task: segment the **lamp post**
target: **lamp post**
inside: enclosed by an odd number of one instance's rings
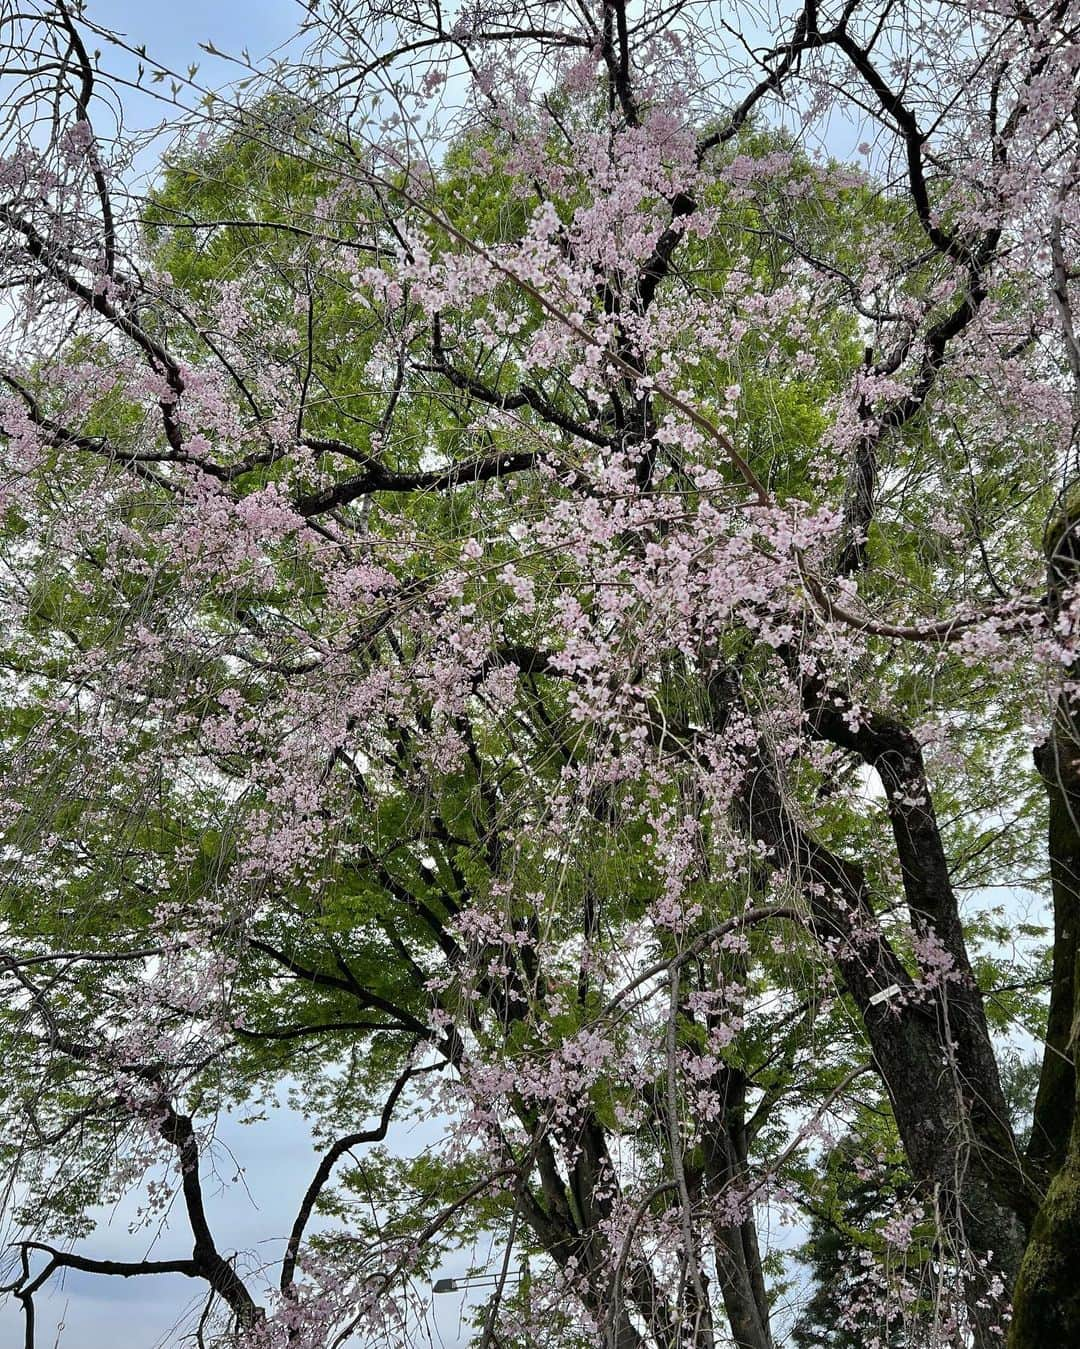
[[[527,1257],[523,1257],[520,1269],[516,1274],[505,1270],[497,1274],[485,1274],[474,1276],[440,1278],[432,1285],[432,1292],[437,1295],[488,1288],[492,1290],[488,1302],[504,1287],[511,1285],[518,1285],[524,1293],[526,1321],[528,1317],[528,1294],[530,1277]],[[491,1313],[485,1308],[485,1323]]]

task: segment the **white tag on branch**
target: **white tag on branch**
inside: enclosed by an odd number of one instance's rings
[[[894,983],[886,988],[878,991],[869,1000],[870,1005],[876,1005],[886,1001],[900,993],[901,989],[899,984]]]

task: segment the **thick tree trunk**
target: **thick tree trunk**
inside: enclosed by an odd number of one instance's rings
[[[767,1292],[762,1268],[753,1208],[738,1223],[713,1223],[716,1274],[733,1342],[737,1349],[774,1349]],[[747,1080],[742,1070],[726,1065],[713,1081],[723,1100],[723,1109],[707,1135],[702,1180],[714,1205],[722,1206],[727,1190],[745,1191],[749,1178],[746,1115]]]
[[[1048,794],[1049,816],[1048,846],[1054,914],[1053,973],[1045,1050],[1034,1113],[1030,1155],[1052,1175],[1065,1163],[1072,1128],[1077,1087],[1072,1044],[1076,999],[1076,969],[1080,923],[1080,705],[1065,689],[1059,694],[1048,739],[1036,752],[1035,760]],[[1047,529],[1044,543],[1047,562],[1048,618],[1056,620],[1071,587],[1080,579],[1080,539],[1076,525],[1080,516],[1080,488],[1074,485]],[[1080,662],[1073,662],[1067,674],[1074,683],[1080,675]]]
[[[1038,1214],[1013,1295],[1014,1314],[1009,1337],[1009,1349],[1061,1349],[1080,1344],[1080,1132],[1074,1124],[1064,1162],[1055,1175]]]
[[[828,950],[863,1020],[876,1068],[888,1092],[906,1157],[925,1203],[939,1215],[942,1239],[959,1258],[980,1260],[993,1251],[992,1264],[970,1281],[967,1302],[976,1347],[986,1349],[1000,1345],[999,1312],[988,1295],[995,1273],[1010,1288],[1018,1274],[1036,1201],[1004,1118],[1004,1104],[993,1106],[998,1093],[996,1065],[986,1082],[980,1078],[986,1059],[982,1052],[970,1055],[979,1038],[969,1018],[979,1003],[970,1004],[957,1025],[937,1001],[923,999],[874,917],[862,868],[821,846],[787,812],[770,768],[760,761],[744,794],[754,809],[745,811],[748,830],[802,878],[818,938]]]
[[[819,693],[809,698],[812,723],[817,735],[854,751],[876,771],[883,786],[912,927],[920,938],[931,938],[951,961],[944,988],[932,995],[939,1020],[938,1034],[954,1085],[969,1122],[969,1148],[979,1153],[991,1189],[1021,1220],[1015,1235],[1014,1268],[1018,1268],[1025,1231],[1033,1220],[1038,1195],[1009,1124],[1008,1113],[982,999],[968,955],[963,926],[919,742],[907,726],[894,718],[870,714],[857,728],[850,728],[831,701]]]
[[[1039,1211],[1014,1293],[1014,1316],[1009,1339],[1010,1349],[1029,1349],[1080,1344],[1080,1104],[1074,1053],[1080,1028],[1078,930],[1080,915],[1080,703],[1065,690],[1059,696],[1048,742],[1037,752],[1036,761],[1049,796],[1049,853],[1054,911],[1054,962],[1046,1045],[1036,1104],[1030,1152],[1053,1176]],[[1068,590],[1080,577],[1080,498],[1074,486],[1046,534],[1050,616],[1055,619]],[[1080,675],[1080,664],[1074,663],[1068,673],[1072,682]]]
[[[1043,1349],[1048,1346],[1080,1344],[1080,1117],[1074,1056],[1080,1025],[1080,1008],[1076,996],[1080,971],[1077,966],[1078,876],[1080,872],[1080,855],[1078,745],[1066,742],[1060,715],[1050,742],[1039,758],[1050,799],[1050,851],[1055,919],[1053,980],[1043,1066],[1036,1103],[1030,1152],[1053,1176],[1038,1214],[1014,1292],[1014,1316],[1009,1341],[1010,1349]]]
[[[1054,918],[1053,969],[1045,1048],[1033,1117],[1033,1125],[1028,1154],[1033,1163],[1052,1176],[1065,1162],[1073,1122],[1077,1083],[1071,1042],[1076,990],[1076,969],[1080,923],[1080,780],[1075,761],[1077,746],[1063,743],[1055,731],[1049,742],[1036,753],[1036,760],[1049,797],[1049,852]]]
[[[743,1229],[745,1225],[737,1227],[715,1227],[714,1232],[716,1247],[716,1272],[733,1343],[736,1349],[773,1349],[766,1307],[764,1316],[754,1292],[753,1276],[749,1264]],[[756,1232],[752,1242],[756,1251]]]

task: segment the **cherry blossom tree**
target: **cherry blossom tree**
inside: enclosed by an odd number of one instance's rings
[[[483,1236],[501,1253],[474,1331],[477,1345],[773,1349],[793,1332],[780,1295],[796,1276],[766,1235],[780,1217],[802,1228],[843,1212],[847,1257],[838,1342],[1028,1347],[1076,1340],[1080,1141],[1073,1060],[1080,858],[1076,644],[1080,6],[960,3],[757,6],[598,0],[519,4],[338,0],[304,6],[297,41],[272,63],[235,57],[232,93],[167,68],[66,0],[35,0],[3,12],[5,109],[0,225],[7,327],[0,366],[2,680],[4,1157],[18,1226],[6,1282],[35,1347],[36,1296],[65,1269],[108,1277],[184,1276],[206,1289],[195,1340],[255,1348],[419,1343],[440,1261]],[[270,1265],[221,1250],[204,1182],[217,1114],[291,1092],[324,1147]],[[116,1262],[93,1255],[93,1206],[135,1192],[145,1224],[184,1232],[190,1255]],[[175,139],[146,193],[122,111],[137,84],[175,112]],[[1041,1045],[1035,1099],[1017,1103],[1007,1035],[1019,1027]],[[397,1119],[438,1121],[444,1142],[420,1153],[386,1145]],[[1022,917],[1022,895],[1053,906],[1046,927]]]

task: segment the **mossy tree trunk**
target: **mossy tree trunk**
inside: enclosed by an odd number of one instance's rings
[[[1009,1337],[1009,1349],[1048,1349],[1080,1344],[1080,1113],[1074,1055],[1080,1029],[1078,934],[1080,927],[1080,699],[1066,688],[1059,696],[1049,738],[1035,756],[1049,796],[1049,853],[1054,911],[1054,959],[1045,1055],[1035,1107],[1030,1157],[1051,1179],[1038,1213],[1013,1294],[1014,1315]],[[1046,534],[1050,617],[1056,617],[1069,591],[1080,579],[1080,490],[1074,487]],[[1079,661],[1069,671],[1070,683],[1080,679]]]
[[[1013,1298],[1014,1314],[1009,1339],[1009,1349],[1061,1349],[1080,1344],[1080,1132],[1074,1123],[1064,1164],[1057,1170],[1041,1207],[1025,1253]]]

